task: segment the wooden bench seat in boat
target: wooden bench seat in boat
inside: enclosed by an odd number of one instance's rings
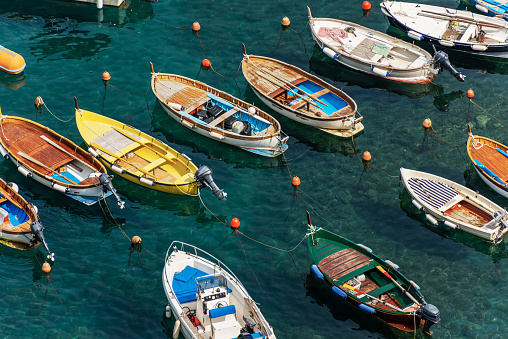
[[[239,109],[235,107],[226,112],[210,122],[208,125],[214,127],[218,125],[234,114],[239,111]]]
[[[463,43],[467,43],[472,36],[476,31],[476,24],[470,24],[460,38],[459,41]]]
[[[396,287],[395,283],[392,282],[384,286],[368,292],[364,291],[365,292],[372,296],[377,297],[395,288]],[[361,287],[360,288],[361,290]]]
[[[369,264],[371,259],[364,255],[358,252],[353,249],[347,248],[334,253],[324,258],[319,262],[318,266],[322,273],[326,273],[333,281],[349,273]],[[336,248],[333,248],[324,253],[326,253],[334,250]]]
[[[279,87],[274,91],[270,93],[268,93],[268,95],[270,98],[274,98],[281,94],[288,91],[288,89],[284,87]],[[300,78],[299,78],[290,82],[292,84],[290,85],[296,86],[299,84],[304,82],[308,80],[307,79],[302,77]],[[297,91],[297,89],[293,88],[290,89]],[[278,81],[275,79],[274,77],[274,81]],[[281,82],[281,83],[283,82],[279,81],[277,82]]]
[[[166,162],[166,159],[162,158],[158,158],[158,159],[150,163],[144,167],[143,168],[144,170],[149,172],[150,171],[160,166]]]

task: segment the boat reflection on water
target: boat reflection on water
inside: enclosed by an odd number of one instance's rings
[[[11,89],[16,90],[25,85],[26,77],[26,75],[24,71],[18,74],[10,74],[2,72],[0,72],[0,84],[2,84],[4,88],[8,88]]]
[[[434,98],[433,104],[439,110],[444,112],[448,111],[448,107],[451,102],[464,96],[463,91],[452,91],[446,94],[444,87],[433,83],[419,84],[411,84],[392,81],[355,71],[341,65],[337,62],[331,59],[322,52],[318,45],[314,45],[313,54],[309,62],[310,71],[318,75],[329,79],[335,82],[345,82],[347,86],[358,86],[364,88],[373,88],[384,91],[387,91],[413,98],[421,98],[431,94]]]
[[[152,112],[152,124],[151,133],[158,132],[162,133],[167,140],[178,145],[186,146],[192,148],[192,152],[196,152],[204,154],[211,160],[218,160],[230,164],[234,164],[236,168],[250,168],[257,169],[279,167],[286,167],[283,156],[273,157],[274,158],[255,155],[235,147],[197,135],[192,131],[174,121],[164,110],[157,101]]]
[[[506,258],[507,244],[507,238],[505,237],[503,242],[497,245],[493,243],[468,233],[455,230],[445,226],[440,222],[438,226],[434,226],[427,221],[426,222],[425,213],[417,209],[412,203],[410,195],[402,186],[399,193],[400,207],[410,218],[421,222],[423,226],[435,233],[443,237],[465,245],[475,251],[491,256],[494,263],[499,262],[502,258]]]
[[[41,266],[47,259],[45,253],[41,249],[37,248],[33,250],[23,251],[0,244],[0,260],[4,261],[8,261],[14,267],[13,270],[21,271],[20,268],[23,267],[31,268],[32,272],[33,282],[41,281],[39,282],[42,283],[42,279],[46,279],[46,274],[42,271]]]
[[[348,157],[351,157],[356,155],[354,142],[352,138],[341,138],[322,131],[314,127],[302,124],[288,118],[272,110],[257,97],[250,86],[247,86],[244,95],[244,100],[250,103],[254,103],[256,106],[274,116],[280,123],[284,133],[290,136],[289,143],[290,147],[286,156],[290,156],[294,151],[295,145],[292,141],[296,139],[300,142],[310,147],[312,151],[327,153],[338,153]],[[364,131],[354,135],[354,140],[364,134]],[[358,153],[361,150],[357,149]]]

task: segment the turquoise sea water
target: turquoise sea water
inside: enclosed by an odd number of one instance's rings
[[[403,38],[403,34],[388,24],[375,2],[369,18],[362,18],[361,1],[204,1],[162,0],[154,3],[132,0],[130,9],[104,8],[101,23],[95,6],[50,0],[0,1],[1,44],[25,57],[27,67],[22,75],[0,75],[0,103],[3,114],[35,119],[34,98],[41,96],[52,113],[63,121],[74,116],[74,95],[82,108],[107,115],[157,137],[179,151],[190,155],[196,165],[208,165],[214,172],[215,182],[229,194],[227,201],[218,201],[207,189],[202,192],[204,204],[223,221],[238,216],[243,234],[271,246],[288,250],[299,244],[306,232],[305,209],[310,211],[314,223],[372,248],[380,256],[399,264],[403,273],[419,285],[427,301],[440,308],[442,321],[433,327],[435,338],[504,338],[508,319],[508,249],[490,245],[472,236],[429,225],[399,185],[398,168],[403,167],[426,171],[465,184],[505,207],[508,201],[489,189],[473,171],[465,152],[468,122],[475,132],[507,144],[507,62],[450,53],[451,62],[468,78],[461,84],[446,72],[437,77],[434,84],[418,86],[392,84],[352,72],[331,61],[315,47],[307,26],[307,4],[315,16],[345,19]],[[0,276],[2,280],[0,338],[171,338],[172,322],[163,317],[167,302],[161,279],[164,255],[173,239],[191,243],[222,259],[240,278],[280,338],[413,338],[413,334],[400,332],[336,298],[327,286],[310,275],[310,262],[304,242],[289,255],[231,233],[195,198],[169,195],[145,189],[118,177],[113,182],[127,208],[121,211],[112,198],[107,199],[115,222],[99,206],[87,207],[20,175],[9,160],[0,163],[0,178],[18,183],[21,194],[38,206],[48,244],[56,256],[49,283],[42,271],[43,251],[20,252],[0,245]],[[196,135],[168,118],[149,88],[150,60],[157,71],[175,73],[200,80],[255,104],[275,115],[290,138],[286,158],[262,158]],[[354,142],[341,140],[296,123],[269,110],[257,99],[240,72],[235,78],[242,56],[241,42],[246,44],[248,53],[272,57],[309,70],[347,92],[356,101],[366,129]],[[73,120],[62,123],[45,109],[38,121],[84,146]],[[129,242],[115,223],[130,237],[140,235],[147,251],[130,255]],[[356,155],[368,150],[373,156],[371,169],[366,173]],[[190,28],[194,20],[202,24],[199,40],[188,30],[177,29],[169,25]],[[421,121],[430,117],[437,133],[425,136]],[[295,197],[289,178],[300,176],[302,193]],[[474,89],[476,101],[486,112],[468,103],[465,94],[470,87]],[[217,73],[198,70],[203,58],[210,59]],[[458,2],[429,0],[423,2],[457,9]],[[105,70],[112,74],[111,86],[105,90],[100,77]],[[289,16],[292,29],[281,34],[281,17]]]

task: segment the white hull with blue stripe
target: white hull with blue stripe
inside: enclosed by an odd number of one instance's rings
[[[179,330],[185,338],[221,339],[242,338],[253,338],[274,339],[275,335],[256,304],[233,272],[219,260],[206,252],[194,246],[174,240],[170,246],[166,256],[162,277],[164,289],[171,309],[171,314],[176,318],[173,337],[177,336]]]
[[[419,209],[426,213],[426,217],[431,223],[436,225],[440,222],[453,229],[461,230],[487,240],[498,243],[502,241],[504,236],[508,231],[508,222],[506,210],[474,191],[459,184],[441,177],[423,172],[400,168],[401,179],[406,189],[413,198],[412,203]]]

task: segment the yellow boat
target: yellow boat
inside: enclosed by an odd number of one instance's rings
[[[198,169],[187,155],[178,152],[162,142],[130,126],[96,113],[80,109],[75,97],[76,115],[77,128],[88,147],[88,151],[102,162],[108,168],[122,177],[132,182],[151,189],[167,193],[193,196],[198,195],[200,189],[206,186],[211,188],[213,193],[221,200],[225,200],[226,194],[216,186],[211,177],[211,170],[206,166],[202,166]]]

